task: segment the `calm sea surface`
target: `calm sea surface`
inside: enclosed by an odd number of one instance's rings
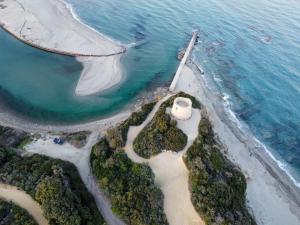
[[[2,104],[23,115],[40,121],[56,123],[63,122],[79,122],[109,115],[120,110],[132,101],[145,88],[166,84],[171,78],[178,64],[176,58],[177,50],[186,45],[193,29],[200,29],[200,41],[194,52],[194,61],[204,69],[207,82],[213,92],[224,94],[232,110],[239,120],[247,124],[257,138],[267,146],[276,158],[281,161],[297,181],[300,182],[300,25],[300,2],[296,0],[209,0],[185,0],[179,1],[163,0],[68,0],[82,21],[114,39],[132,47],[122,61],[126,78],[121,85],[103,94],[85,97],[74,97],[74,90],[82,68],[74,59],[45,53],[27,46],[15,40],[0,30],[0,100]]]

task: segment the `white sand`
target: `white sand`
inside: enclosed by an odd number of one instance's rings
[[[3,0],[2,5],[7,7],[0,10],[0,22],[8,30],[23,41],[38,45],[44,48],[48,48],[54,50],[87,55],[103,55],[107,57],[78,57],[78,59],[85,67],[76,88],[76,94],[81,95],[89,95],[109,88],[117,84],[121,79],[121,72],[120,55],[108,56],[106,55],[116,54],[124,52],[125,48],[80,22],[74,16],[71,11],[63,1],[59,0]]]
[[[255,149],[255,147],[251,147],[252,143],[240,139],[232,130],[221,118],[224,113],[215,103],[221,100],[216,96],[214,96],[208,91],[200,74],[195,74],[191,69],[186,66],[177,84],[176,91],[183,91],[195,96],[206,106],[215,131],[223,144],[228,148],[229,158],[241,168],[244,173],[251,176],[247,183],[247,198],[249,207],[251,208],[258,224],[271,225],[299,225],[300,221],[299,217],[300,211],[299,207],[295,203],[298,199],[299,195],[290,195],[295,191],[295,187],[291,182],[287,182],[284,176],[279,174],[277,166],[273,163],[268,161],[268,157],[263,154],[262,149]],[[285,188],[287,184],[289,191]],[[251,151],[255,156],[251,156]]]
[[[160,154],[155,157],[151,158],[149,164],[155,175],[155,181],[157,185],[162,191],[164,195],[164,208],[168,221],[170,225],[197,225],[204,224],[199,216],[195,210],[191,202],[191,196],[190,192],[188,188],[188,178],[189,172],[186,167],[182,159],[182,155],[171,152],[165,152]]]
[[[122,78],[122,73],[120,61],[122,55],[114,55],[116,56],[104,57],[93,58],[81,57],[77,57],[77,60],[84,64],[84,68],[78,82],[75,90],[75,94],[80,96],[89,95],[108,89],[116,85],[121,82]]]
[[[74,164],[77,168],[82,179],[87,188],[91,193],[93,195],[96,202],[97,206],[107,223],[111,225],[125,225],[117,216],[115,216],[111,210],[111,205],[105,197],[99,188],[97,182],[92,174],[90,166],[90,155],[92,146],[96,144],[98,140],[98,132],[93,132],[89,137],[87,144],[83,148],[79,149],[67,143],[61,146],[53,143],[54,136],[48,136],[48,139],[44,140],[40,139],[26,146],[26,151],[30,153],[35,153],[48,156],[48,157],[55,158],[70,162]]]
[[[44,218],[42,210],[39,204],[32,199],[30,195],[29,195],[23,191],[18,190],[16,187],[0,183],[0,198],[1,198],[7,201],[11,201],[22,208],[24,208],[35,220],[39,225],[48,225],[48,221]]]
[[[188,137],[188,142],[186,147],[181,152],[177,153],[166,151],[148,159],[145,159],[137,155],[133,150],[132,143],[137,136],[152,119],[160,106],[160,105],[172,95],[168,95],[157,103],[156,105],[145,121],[139,126],[133,127],[132,125],[129,130],[125,150],[129,158],[135,162],[140,163],[148,163],[155,175],[155,182],[162,191],[164,195],[164,208],[168,221],[170,225],[199,225],[204,224],[200,217],[195,210],[191,202],[191,197],[188,185],[188,171],[182,159],[182,157],[186,151],[190,146],[198,134],[198,126],[201,117],[199,110],[193,109],[192,113],[192,117],[190,120],[182,121],[178,121],[178,127],[184,131]]]

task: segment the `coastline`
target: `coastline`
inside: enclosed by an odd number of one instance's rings
[[[215,108],[220,118],[230,127],[233,132],[238,138],[240,141],[251,146],[257,150],[256,152],[251,152],[257,154],[257,157],[262,158],[261,161],[269,161],[276,164],[275,168],[280,170],[280,173],[284,173],[284,176],[296,186],[296,189],[300,191],[300,183],[292,175],[289,170],[285,168],[287,166],[276,158],[268,147],[253,134],[248,126],[243,122],[238,119],[232,110],[231,110],[227,101],[227,96],[222,96],[222,99],[220,98],[216,100]],[[204,75],[202,68],[192,61],[189,66],[195,73],[199,73],[198,72],[202,75]],[[221,116],[224,112],[221,111],[224,110],[227,117]],[[205,79],[204,77],[202,83],[206,83]],[[209,92],[208,87],[206,87],[206,92]],[[300,207],[300,202],[298,204]],[[264,156],[259,155],[263,154]]]
[[[98,118],[85,122],[80,122],[69,124],[61,124],[61,125],[50,123],[42,123],[39,121],[34,120],[18,114],[16,112],[5,106],[0,104],[0,126],[4,126],[13,128],[27,132],[32,133],[65,132],[70,133],[82,131],[94,131],[96,130],[103,131],[114,126],[128,118],[130,114],[138,109],[143,105],[147,103],[152,102],[165,96],[168,94],[168,90],[165,88],[157,88],[150,91],[145,91],[141,92],[137,97],[119,111],[110,115]]]
[[[300,197],[299,199],[300,190],[293,182],[283,170],[281,170],[277,164],[259,144],[257,140],[249,133],[244,132],[235,124],[231,121],[224,107],[224,100],[217,96],[211,93],[205,83],[204,77],[199,70],[191,65],[189,67],[185,66],[176,88],[177,91],[184,91],[197,97],[207,108],[210,120],[214,126],[214,130],[221,143],[226,149],[225,153],[231,161],[238,165],[247,178],[247,195],[248,205],[251,209],[258,224],[268,224],[272,225],[289,224],[300,224]]]
[[[21,117],[13,115],[10,111],[4,112],[0,112],[0,126],[9,127],[25,131],[25,132],[34,133],[60,132],[65,132],[69,133],[83,131],[94,131],[96,130],[103,131],[115,125],[124,120],[131,114],[132,110],[128,109],[103,119],[100,119],[89,122],[74,124],[67,125],[63,125],[43,124],[25,119]]]
[[[75,93],[81,96],[89,95],[106,90],[114,86],[121,81],[122,76],[121,57],[126,51],[125,47],[100,33],[80,21],[70,6],[62,0],[48,1],[11,0],[13,1],[3,0],[2,4],[6,7],[0,9],[0,23],[4,30],[8,32],[16,38],[25,43],[39,49],[69,56],[74,56],[77,60],[83,64],[84,68],[82,72],[76,88]]]
[[[284,221],[293,224],[299,219],[299,208],[300,204],[299,191],[296,181],[289,177],[288,171],[282,171],[284,170],[279,163],[267,148],[249,132],[242,130],[233,122],[224,108],[224,102],[217,96],[213,96],[205,85],[202,75],[194,72],[194,80],[200,82],[199,86],[192,83],[190,87],[181,87],[185,92],[192,93],[208,106],[209,116],[221,141],[228,149],[228,157],[242,169],[249,179],[248,182],[247,197],[249,201],[249,205],[252,209],[254,214],[257,218],[258,222],[266,224],[280,224]],[[119,83],[122,77],[120,60],[121,54],[114,58],[96,59],[81,56],[76,58],[84,65],[84,69],[78,82],[76,89],[76,95],[88,95],[105,90]],[[33,124],[33,126],[26,124],[21,120],[15,121],[10,119],[8,114],[0,114],[7,117],[1,124],[32,132],[49,131],[78,131],[83,129],[94,130],[99,128],[104,130],[126,117],[130,113],[121,113],[111,118],[78,125],[62,126],[58,126]],[[100,69],[107,71],[100,76],[106,77],[105,81],[96,75]],[[111,68],[115,68],[114,77],[107,76],[111,73]],[[280,211],[278,207],[284,204],[284,210]],[[267,203],[270,205],[270,209],[266,208]],[[271,212],[274,218],[269,218]],[[74,18],[76,19],[71,10],[69,9]],[[283,204],[278,204],[278,199]],[[263,202],[266,196],[267,201]],[[185,74],[190,73],[185,70]],[[98,85],[96,81],[101,81]],[[293,210],[297,211],[294,215]],[[56,0],[62,3],[64,1]],[[265,192],[266,195],[260,194]],[[290,206],[291,210],[286,206]],[[271,211],[275,208],[274,212]]]

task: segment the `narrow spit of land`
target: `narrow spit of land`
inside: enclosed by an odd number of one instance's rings
[[[120,82],[122,78],[122,73],[120,61],[121,56],[126,50],[124,47],[99,33],[79,21],[69,6],[64,1],[60,0],[46,1],[48,0],[2,0],[0,11],[0,26],[15,37],[27,44],[40,49],[52,52],[76,57],[78,61],[83,62],[84,69],[78,82],[75,92],[78,95],[89,95],[109,88]]]

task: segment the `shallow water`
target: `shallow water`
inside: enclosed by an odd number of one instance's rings
[[[194,52],[194,60],[206,71],[206,79],[213,92],[225,94],[227,100],[238,119],[246,123],[257,137],[271,149],[276,158],[285,163],[296,179],[300,182],[300,114],[297,110],[300,106],[300,2],[295,0],[230,0],[226,1],[214,0],[209,1],[199,0],[174,1],[144,0],[137,1],[129,0],[117,1],[107,0],[68,0],[82,20],[94,28],[115,39],[131,46],[138,45],[130,49],[123,62],[126,78],[120,86],[103,94],[78,98],[73,93],[82,66],[71,58],[44,53],[26,46],[0,31],[0,68],[1,102],[26,116],[44,121],[55,122],[78,122],[104,116],[122,109],[144,89],[153,86],[164,84],[171,78],[178,64],[176,58],[177,50],[186,45],[193,29],[200,29],[200,41]]]

